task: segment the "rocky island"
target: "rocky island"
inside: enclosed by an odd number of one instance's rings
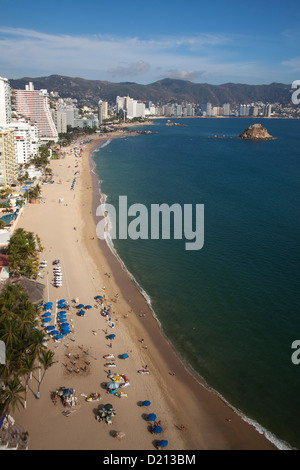
[[[256,124],[251,125],[247,128],[245,130],[238,138],[248,140],[273,140],[276,138],[269,134],[266,128],[260,124],[256,123]]]

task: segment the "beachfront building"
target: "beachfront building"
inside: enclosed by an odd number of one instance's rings
[[[14,129],[15,151],[18,164],[27,164],[33,156],[37,155],[40,141],[37,126],[35,123],[33,123],[22,121],[13,121],[5,126],[3,126],[3,129]]]
[[[67,131],[67,115],[63,107],[61,110],[60,108],[56,110],[54,109],[51,110],[51,115],[56,128],[58,134],[61,133],[66,133]]]
[[[4,125],[8,124],[11,120],[11,90],[10,85],[8,79],[0,77],[0,125]]]
[[[230,116],[231,112],[230,108],[230,104],[228,103],[224,103],[223,106],[223,115],[226,116]]]
[[[108,102],[100,100],[99,99],[98,106],[98,117],[99,125],[100,125],[104,122],[102,121],[108,118]]]
[[[44,89],[40,90],[35,90],[32,81],[29,84],[25,86],[25,90],[14,90],[16,112],[20,115],[36,123],[41,135],[41,140],[52,140],[57,142],[58,138],[58,133],[52,118],[50,111],[48,96],[48,92]]]
[[[17,160],[15,148],[15,142],[14,129],[10,128],[6,129],[0,126],[0,188],[10,187],[12,183],[16,180],[17,176]]]

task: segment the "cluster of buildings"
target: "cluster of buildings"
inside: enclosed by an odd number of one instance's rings
[[[45,141],[58,141],[58,133],[51,116],[48,98],[48,94],[46,90],[35,90],[32,83],[27,84],[24,90],[16,90],[12,91],[8,79],[0,77],[0,188],[8,187],[16,181],[19,172],[20,166],[29,163],[31,158],[38,154],[39,147]]]

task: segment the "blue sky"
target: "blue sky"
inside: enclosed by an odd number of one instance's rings
[[[88,1],[53,0],[49,2],[16,0],[12,2],[0,0],[0,75],[7,78],[36,77],[56,74],[115,82],[128,81],[147,84],[166,77],[185,79],[199,83],[219,84],[228,82],[257,84],[277,82],[290,83],[300,78],[300,0],[227,0],[204,1],[198,0],[151,0],[147,2],[142,0]]]

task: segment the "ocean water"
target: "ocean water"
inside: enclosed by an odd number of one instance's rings
[[[183,359],[215,390],[246,419],[254,425],[280,448],[287,446],[300,448],[300,366],[292,363],[292,341],[300,339],[299,282],[299,248],[300,216],[299,212],[300,120],[260,120],[234,119],[175,119],[186,125],[168,127],[165,120],[156,120],[153,126],[138,128],[143,130],[150,129],[152,134],[113,140],[94,154],[96,169],[100,179],[101,191],[107,195],[107,202],[118,208],[119,196],[127,196],[129,206],[135,203],[145,204],[150,212],[151,204],[204,204],[204,247],[197,251],[185,250],[185,240],[163,239],[113,240],[114,248],[149,300],[163,331]],[[234,138],[253,122],[261,122],[277,140],[259,142],[244,141]]]

